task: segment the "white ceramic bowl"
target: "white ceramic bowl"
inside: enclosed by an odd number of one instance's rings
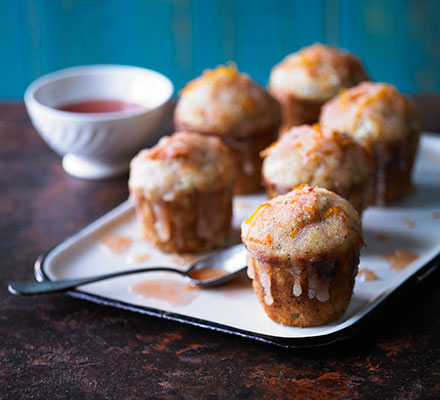
[[[46,75],[33,82],[26,90],[24,100],[33,125],[43,138],[54,151],[63,156],[63,166],[66,172],[77,177],[92,179],[97,179],[120,175],[128,170],[130,159],[143,147],[148,145],[161,122],[174,89],[169,79],[155,71],[131,66],[105,65],[92,65],[69,68]],[[106,99],[138,104],[142,107],[122,111],[101,113],[80,113],[57,110],[58,106],[95,99]]]

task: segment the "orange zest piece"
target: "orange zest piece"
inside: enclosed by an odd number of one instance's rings
[[[270,206],[270,203],[266,202],[259,205],[256,209],[244,222],[246,224],[250,223],[253,218],[263,209]]]
[[[324,218],[326,218],[332,215],[339,216],[337,215],[342,215],[344,221],[345,223],[346,217],[346,213],[343,207],[341,206],[334,206],[325,211],[325,212],[323,215]]]
[[[293,189],[294,190],[301,190],[305,187],[309,185],[306,184],[302,184],[298,186]]]
[[[305,225],[304,225],[296,227],[293,231],[292,229],[292,233],[291,231],[289,235],[291,238],[294,238],[298,233]]]
[[[320,123],[316,123],[313,125],[313,129],[317,132],[322,134],[322,127]]]
[[[252,213],[250,217],[249,217],[243,222],[246,224],[251,223],[258,214],[262,212],[262,210],[272,205],[268,202],[259,205],[256,210]],[[270,235],[268,233],[265,240],[266,241],[262,241],[252,237],[250,237],[250,228],[247,234],[246,240],[252,241],[260,244],[267,245],[272,243],[272,239]]]
[[[342,213],[345,214],[345,211],[342,206],[335,206],[326,210],[323,215],[325,217],[327,217],[331,215],[338,215]]]
[[[302,229],[311,224],[328,217],[331,215],[342,215],[344,221],[345,223],[346,218],[346,214],[344,208],[341,206],[334,206],[325,211],[324,213],[315,217],[309,218],[307,220],[303,221],[290,232],[289,235],[293,239]],[[311,191],[315,187],[311,187],[310,186],[309,191]]]
[[[272,244],[272,238],[270,234],[268,233],[266,236],[266,240],[268,244]]]
[[[387,91],[387,87],[380,87],[378,91],[369,97],[365,99],[363,103],[361,103],[355,115],[355,120],[359,120],[363,113],[365,108],[369,107],[372,104],[376,102],[376,101],[385,97]]]
[[[264,158],[265,157],[269,154],[269,152],[272,148],[276,146],[279,141],[274,141],[267,147],[259,153],[260,157]]]
[[[291,193],[292,192],[301,191],[306,188],[308,192],[314,192],[314,191],[316,187],[314,186],[310,186],[307,184],[302,184],[292,189]],[[295,197],[288,201],[289,204],[293,204],[296,203],[300,194],[301,193],[295,193]]]
[[[206,69],[201,76],[191,81],[182,89],[181,88],[180,94],[184,94],[190,91],[203,84],[207,81],[213,81],[218,79],[224,77],[232,78],[239,75],[239,74],[235,65],[232,63],[226,66],[219,66],[212,70]]]
[[[263,245],[268,245],[272,244],[272,237],[269,235],[271,234],[267,234],[265,239],[259,239],[255,237],[250,237],[246,239],[248,240],[255,243]]]

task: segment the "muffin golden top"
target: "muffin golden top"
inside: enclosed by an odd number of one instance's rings
[[[292,94],[298,97],[310,100],[325,101],[331,98],[337,94],[341,88],[351,87],[362,81],[368,80],[368,76],[360,60],[351,53],[317,43],[311,46],[306,47],[295,53],[289,55],[280,63],[272,69],[269,82],[269,88],[272,93],[281,93]]]
[[[312,260],[318,260],[324,257],[331,257],[341,252],[360,249],[363,244],[361,222],[359,215],[348,201],[328,190],[321,188],[303,185],[284,195],[278,196],[259,206],[249,218],[242,223],[242,240],[245,246],[252,256],[258,259],[271,262],[279,261],[284,262],[292,258],[302,258]]]
[[[364,82],[357,86],[344,91],[324,105],[321,114],[320,121],[323,125],[346,132],[363,144],[368,145],[374,142],[380,142],[385,143],[404,140],[413,132],[420,130],[420,119],[418,111],[413,104],[392,85],[384,83]]]
[[[283,134],[279,140],[261,153],[265,158],[263,164],[263,175],[266,182],[286,189],[293,188],[304,183],[324,187],[339,193],[345,192],[355,185],[368,181],[372,173],[373,167],[373,161],[365,149],[350,137],[338,131],[315,124],[314,126],[306,125],[295,127]]]
[[[182,91],[176,107],[174,118],[177,127],[182,129],[220,135],[245,136],[268,129],[277,128],[280,122],[280,107],[276,100],[269,95],[262,87],[250,79],[247,75],[240,73],[233,66],[220,66],[213,70],[207,70],[199,77],[189,83]]]
[[[213,190],[227,186],[232,186],[236,171],[230,152],[226,146],[216,137],[187,132],[178,132],[170,136],[163,137],[155,146],[150,149],[141,150],[137,156],[131,161],[130,170],[129,186],[131,190],[141,190],[146,197],[159,197],[165,200],[172,200],[178,193],[185,192]]]

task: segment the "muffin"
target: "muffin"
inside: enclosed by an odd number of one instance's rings
[[[260,205],[257,209],[242,225],[242,240],[248,252],[247,261],[249,275],[255,292],[267,315],[274,321],[284,325],[305,327],[326,324],[342,316],[346,311],[353,291],[354,281],[358,268],[360,250],[363,244],[360,216],[348,201],[326,189],[304,185],[286,194],[274,198]]]
[[[280,103],[282,107],[282,123],[281,132],[285,132],[293,126],[316,123],[319,119],[321,106],[328,100],[335,96],[343,88],[353,87],[362,81],[368,80],[368,76],[360,60],[348,52],[319,44],[314,44],[288,56],[271,70],[269,82],[269,91]]]
[[[187,253],[195,253],[222,246],[229,233],[232,213],[232,191],[236,173],[234,163],[229,150],[218,138],[187,132],[178,132],[169,137],[163,137],[152,149],[144,149],[131,161],[129,183],[130,196],[135,205],[145,239],[160,249],[168,252]]]
[[[189,83],[182,91],[176,107],[174,118],[175,126],[179,129],[220,137],[231,150],[238,169],[237,179],[234,190],[236,194],[252,193],[261,188],[261,160],[258,154],[276,138],[281,118],[280,106],[276,100],[272,97],[259,85],[251,80],[247,75],[239,73],[233,66],[222,66],[212,70],[205,71],[202,76]]]
[[[261,153],[264,158],[262,170],[262,174],[267,193],[270,198],[286,193],[302,184],[306,184],[323,187],[336,193],[348,200],[360,214],[369,204],[372,186],[373,160],[366,150],[352,138],[338,131],[317,125],[305,125],[291,128],[275,143]]]
[[[321,124],[347,133],[360,143],[372,154],[375,161],[374,186],[372,204],[383,206],[386,202],[396,200],[412,190],[411,174],[420,135],[420,119],[418,111],[413,104],[390,84],[365,82],[355,87],[343,92],[327,103],[323,108],[320,120]]]

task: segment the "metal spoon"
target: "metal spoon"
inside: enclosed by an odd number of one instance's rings
[[[177,273],[184,277],[192,285],[202,287],[210,287],[221,284],[233,278],[246,267],[246,253],[244,245],[240,244],[228,248],[224,250],[204,257],[190,265],[188,269],[184,271],[170,267],[154,266],[120,271],[102,275],[71,280],[61,280],[53,281],[45,280],[41,282],[33,281],[19,281],[9,284],[8,288],[11,293],[17,295],[27,295],[46,294],[66,291],[82,285],[131,274],[164,271]],[[190,276],[193,272],[208,267],[217,270],[224,271],[224,274],[218,277],[200,280]]]

